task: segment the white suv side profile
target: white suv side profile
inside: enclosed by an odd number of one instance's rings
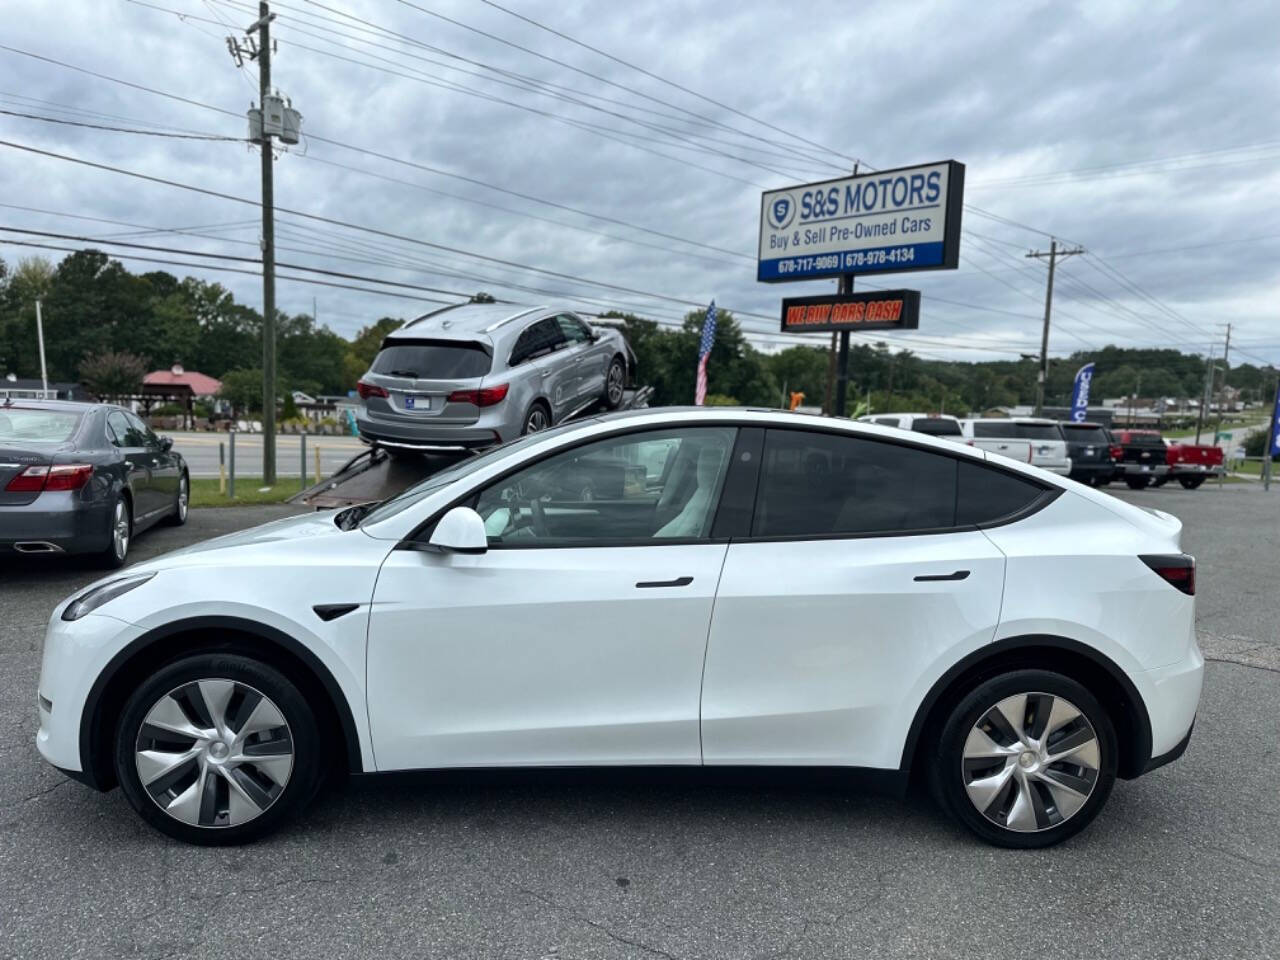
[[[143,819],[168,835],[198,844],[238,843],[264,835],[304,808],[332,769],[362,773],[446,767],[644,765],[779,765],[860,768],[900,791],[916,776],[929,781],[943,808],[980,838],[1007,847],[1043,847],[1071,837],[1098,814],[1115,784],[1178,758],[1192,735],[1204,664],[1195,636],[1195,560],[1181,552],[1179,520],[967,446],[893,428],[779,412],[709,408],[616,413],[533,434],[441,472],[383,504],[284,519],[133,566],[59,603],[48,624],[39,687],[38,749],[53,766],[101,790],[118,784]]]
[[[1024,440],[1030,443],[1030,461],[1034,466],[1064,477],[1070,474],[1073,460],[1068,456],[1066,440],[1058,421],[1040,418],[1021,417],[1017,418],[982,418],[961,420],[960,425],[965,437],[976,441]],[[1023,459],[1015,454],[1015,459]]]

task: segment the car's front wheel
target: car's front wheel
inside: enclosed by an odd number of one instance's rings
[[[273,830],[312,799],[322,779],[321,746],[315,715],[294,684],[273,667],[241,655],[225,653],[196,654],[171,664],[144,681],[127,700],[115,736],[115,762],[118,779],[133,808],[148,822],[173,838],[203,846],[248,842]]]
[[[951,815],[984,840],[1002,846],[1020,848],[1043,847],[1058,843],[1083,829],[1099,812],[1114,785],[1117,765],[1117,741],[1112,720],[1094,696],[1077,681],[1055,672],[1021,669],[986,680],[956,704],[943,725],[930,770],[935,793]]]

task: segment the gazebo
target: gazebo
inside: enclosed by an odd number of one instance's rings
[[[185,407],[184,428],[189,429],[194,426],[193,401],[198,397],[215,397],[221,389],[221,381],[196,371],[185,371],[182,365],[176,363],[168,370],[160,370],[149,373],[144,377],[140,398],[148,414],[152,402],[179,402]]]

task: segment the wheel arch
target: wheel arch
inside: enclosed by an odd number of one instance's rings
[[[298,640],[273,627],[236,616],[203,616],[180,620],[148,631],[119,651],[100,673],[89,691],[81,717],[79,743],[84,782],[103,791],[116,786],[112,749],[117,724],[127,698],[142,679],[183,656],[205,652],[235,652],[251,656],[281,670],[296,685],[316,712],[321,729],[333,733],[345,752],[336,765],[345,772],[362,773],[362,750],[351,707],[337,682],[321,661]]]
[[[1151,758],[1152,740],[1150,717],[1140,694],[1123,670],[1103,653],[1080,642],[1063,637],[1048,635],[1028,635],[997,641],[969,654],[946,671],[932,686],[917,709],[905,742],[899,771],[905,774],[919,773],[930,737],[936,737],[952,705],[986,679],[1016,669],[1031,668],[1053,670],[1079,681],[1098,697],[1114,724],[1119,745],[1118,776],[1130,780],[1145,771]]]

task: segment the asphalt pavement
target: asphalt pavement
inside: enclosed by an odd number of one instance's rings
[[[164,434],[173,438],[175,449],[182,454],[193,477],[213,477],[219,475],[220,456],[227,460],[229,469],[229,434],[218,432],[169,432]],[[307,475],[314,480],[316,448],[320,450],[322,476],[329,476],[354,455],[369,448],[357,438],[344,435],[307,435],[306,440]],[[262,476],[263,438],[262,434],[238,433],[235,442],[236,476]],[[301,470],[301,436],[293,434],[279,434],[277,438],[277,472],[280,477],[297,477]]]
[[[774,771],[755,774],[580,772],[459,773],[361,778],[325,796],[298,825],[251,847],[203,850],[169,841],[141,823],[118,790],[102,796],[67,780],[42,762],[35,749],[35,693],[43,625],[57,600],[98,575],[67,560],[0,567],[0,957],[327,957],[606,958],[925,957],[1248,957],[1280,957],[1280,834],[1274,818],[1280,774],[1280,594],[1274,588],[1280,527],[1280,492],[1239,486],[1119,494],[1184,518],[1186,547],[1199,556],[1199,625],[1210,661],[1196,733],[1184,758],[1137,781],[1119,783],[1101,817],[1078,838],[1048,851],[1013,852],[984,846],[944,819],[919,795],[902,802],[871,794],[837,776]],[[290,512],[280,507],[194,510],[187,528],[154,530],[136,540],[136,559]]]

